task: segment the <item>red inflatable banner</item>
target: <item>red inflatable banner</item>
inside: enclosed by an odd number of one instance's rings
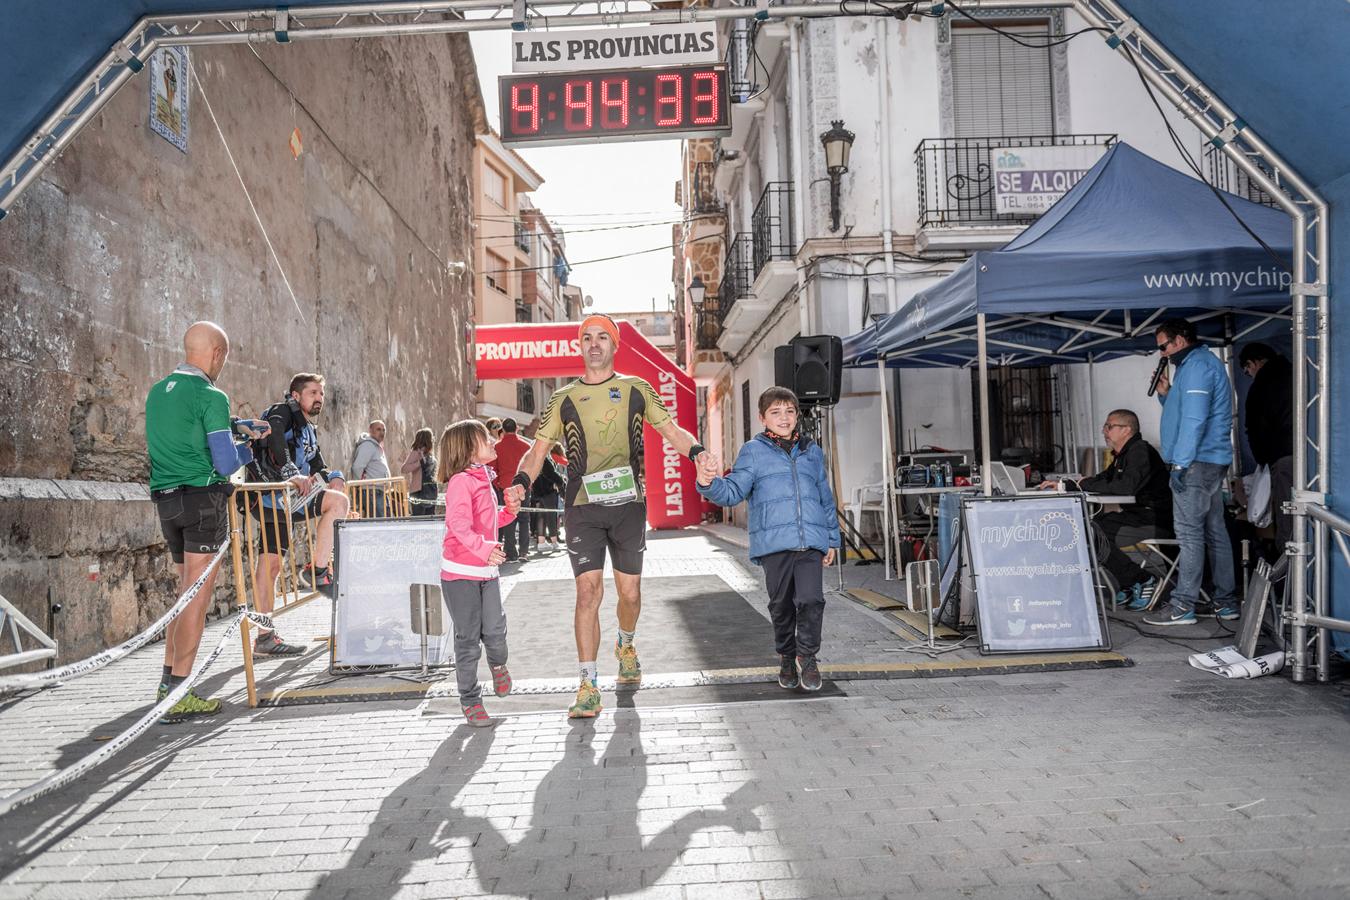
[[[482,325],[475,328],[477,380],[578,377],[585,372],[578,341],[578,323]],[[703,501],[696,491],[694,464],[674,450],[649,426],[644,427],[644,471],[646,479],[647,520],[654,529],[672,529],[700,523]],[[614,362],[617,373],[638,376],[649,382],[681,427],[696,435],[698,427],[697,396],[693,380],[628,322],[619,321],[620,342]]]

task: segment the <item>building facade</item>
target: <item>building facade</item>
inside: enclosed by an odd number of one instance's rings
[[[1039,211],[1009,212],[999,204],[991,178],[998,153],[1053,146],[1090,161],[1120,139],[1178,169],[1187,170],[1130,62],[1092,35],[1055,43],[1087,25],[1068,9],[1046,11],[900,20],[877,17],[736,21],[723,31],[732,95],[732,133],[722,139],[686,141],[680,191],[685,217],[676,239],[675,284],[686,324],[683,365],[707,391],[705,439],[728,459],[759,428],[754,405],[759,393],[774,383],[773,349],[798,335],[855,333],[953,271],[972,251],[1001,247],[1037,218]],[[991,415],[994,451],[1024,446],[1047,448],[1035,464],[1048,471],[1078,470],[1100,447],[1100,417],[1118,405],[1138,408],[1146,437],[1156,438],[1158,412],[1136,387],[1152,367],[1147,360],[1125,360],[1100,366],[1092,383],[1085,367],[1053,367],[992,374],[995,392],[1008,393],[1002,421]],[[891,446],[899,451],[935,446],[976,454],[974,383],[970,370],[907,369],[889,372]],[[882,479],[880,383],[876,369],[845,370],[842,398],[833,411],[835,460],[842,506]],[[854,134],[848,170],[832,184],[821,136],[838,124]],[[1204,155],[1201,135],[1171,110],[1168,119],[1196,160]],[[1206,172],[1217,184],[1232,172]]]

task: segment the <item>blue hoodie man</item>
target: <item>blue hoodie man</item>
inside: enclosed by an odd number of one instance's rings
[[[724,477],[716,477],[716,464],[707,453],[699,459],[698,492],[720,506],[733,506],[749,500],[750,559],[764,569],[777,650],[781,660],[779,684],[786,689],[820,690],[822,683],[816,659],[821,641],[824,602],[822,569],[833,564],[840,542],[838,515],[821,448],[798,431],[799,405],[794,392],[777,386],[763,392],[757,406],[765,429],[742,447],[732,470]]]
[[[1160,454],[1169,467],[1174,511],[1174,530],[1181,549],[1176,583],[1166,607],[1143,619],[1146,624],[1157,626],[1187,625],[1196,623],[1195,607],[1208,554],[1213,584],[1215,611],[1220,619],[1238,619],[1232,552],[1224,520],[1222,489],[1232,458],[1232,390],[1224,364],[1206,347],[1198,344],[1193,324],[1183,319],[1169,319],[1156,330],[1157,347],[1172,365],[1173,375],[1159,383],[1158,396],[1162,406]]]

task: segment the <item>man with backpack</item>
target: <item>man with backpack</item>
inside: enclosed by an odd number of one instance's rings
[[[324,376],[312,373],[297,373],[292,379],[285,399],[269,408],[263,416],[272,431],[254,446],[255,464],[249,469],[254,481],[288,481],[303,498],[323,484],[304,507],[292,508],[288,519],[281,492],[266,492],[252,512],[260,518],[261,550],[256,572],[255,610],[269,616],[274,607],[274,584],[281,567],[281,555],[289,549],[293,523],[305,520],[306,511],[315,522],[314,558],[308,568],[313,588],[332,598],[333,590],[330,566],[336,520],[347,517],[349,509],[342,472],[328,469],[323,459],[314,422],[322,411],[324,396]],[[297,655],[305,648],[285,643],[274,630],[260,630],[253,651],[263,655]]]

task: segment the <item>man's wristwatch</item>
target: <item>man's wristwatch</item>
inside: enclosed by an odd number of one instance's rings
[[[699,454],[706,452],[706,448],[701,445],[702,444],[695,443],[688,452],[688,458],[692,461],[696,461]]]
[[[525,489],[528,493],[532,483],[528,475],[522,472],[517,472],[511,483],[513,485],[519,485]]]

